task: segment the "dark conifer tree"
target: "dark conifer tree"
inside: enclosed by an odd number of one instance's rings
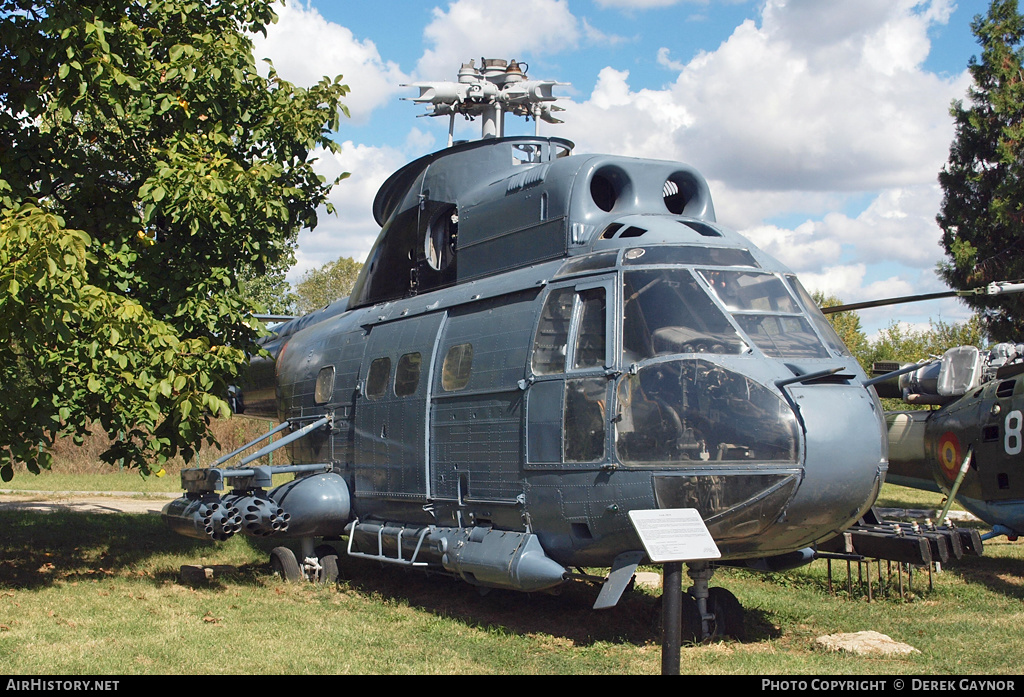
[[[980,57],[972,57],[968,67],[974,81],[965,101],[955,101],[951,108],[957,130],[948,161],[938,177],[945,196],[937,220],[944,233],[942,243],[948,258],[938,266],[940,274],[953,289],[974,288],[995,281],[1024,279],[1024,68],[1024,19],[1018,11],[1018,0],[993,0],[986,16],[976,16],[971,26],[981,48]],[[965,301],[981,314],[986,329],[992,340],[1024,340],[1024,296],[995,296],[972,296]]]

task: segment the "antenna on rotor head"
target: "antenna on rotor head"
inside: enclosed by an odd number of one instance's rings
[[[468,119],[482,117],[481,139],[504,137],[504,117],[507,112],[536,121],[535,135],[539,135],[539,122],[562,123],[552,112],[565,110],[554,104],[557,98],[552,94],[553,86],[562,86],[570,84],[544,80],[529,80],[526,74],[527,64],[511,60],[481,58],[481,65],[478,69],[473,60],[462,65],[458,74],[458,81],[418,82],[405,85],[419,88],[420,96],[401,99],[428,105],[426,116],[439,116],[446,115],[450,117],[448,146],[453,144],[454,121],[456,114],[462,114]]]

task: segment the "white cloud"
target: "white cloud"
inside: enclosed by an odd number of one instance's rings
[[[632,40],[626,37],[606,33],[596,28],[585,18],[582,21],[582,29],[588,43],[607,47],[611,47],[626,43]]]
[[[658,49],[656,61],[660,65],[668,69],[676,72],[680,72],[684,70],[686,66],[684,63],[670,59],[669,56],[670,50],[666,47],[662,47]]]
[[[767,0],[762,26],[746,20],[715,52],[702,52],[685,65],[669,59],[671,47],[660,47],[657,62],[680,72],[675,84],[661,91],[632,91],[622,70],[614,86],[606,67],[590,99],[571,106],[567,115],[586,150],[600,150],[623,145],[607,135],[661,127],[661,137],[643,142],[673,142],[662,154],[695,163],[710,177],[729,182],[731,187],[758,190],[856,190],[933,181],[943,162],[953,133],[948,108],[951,99],[964,95],[969,78],[944,79],[920,68],[929,48],[927,30],[943,14],[929,4],[922,13],[911,0],[867,0],[863,3],[822,3],[817,0]],[[668,118],[648,111],[659,104],[671,112]],[[686,114],[681,123],[673,116]]]
[[[421,79],[432,80],[440,76],[452,74],[461,64],[480,57],[520,58],[527,53],[547,54],[575,48],[581,38],[582,30],[579,20],[570,12],[567,0],[457,0],[448,5],[447,11],[437,8],[433,9],[433,19],[424,31],[425,38],[432,47],[422,55],[415,72]]]
[[[337,154],[322,151],[318,152],[317,172],[326,178],[333,179],[343,172],[351,172],[351,176],[339,183],[332,191],[330,199],[336,210],[336,215],[330,215],[324,210],[318,211],[318,224],[315,230],[300,230],[296,265],[289,272],[288,279],[293,282],[306,271],[341,257],[350,257],[363,262],[380,230],[372,214],[372,203],[378,189],[391,174],[405,163],[405,155],[391,148],[377,148],[345,141]]]
[[[581,152],[603,152],[657,159],[671,159],[677,150],[674,141],[674,133],[691,125],[693,121],[685,105],[677,103],[670,92],[662,90],[642,90],[633,93],[628,84],[629,72],[606,67],[600,71],[597,82],[587,102],[568,106],[563,118],[573,133],[583,137],[575,138]]]
[[[702,52],[685,64],[670,57],[681,46],[664,46],[657,51],[657,64],[679,73],[674,83],[662,89],[632,89],[627,71],[604,67],[589,97],[567,106],[565,117],[582,153],[595,151],[683,161],[699,168],[711,181],[719,220],[739,231],[802,275],[827,281],[843,298],[870,299],[938,283],[933,269],[942,256],[935,217],[942,198],[936,179],[954,135],[948,104],[966,93],[970,80],[966,71],[949,79],[923,68],[931,47],[927,32],[950,18],[951,0],[865,0],[855,3],[828,3],[817,0],[765,0],[761,22],[746,20],[716,50]],[[790,228],[765,221],[794,218],[797,213],[805,217]]]
[[[254,53],[257,59],[270,58],[279,74],[285,79],[301,86],[314,85],[325,75],[332,78],[340,74],[352,92],[344,99],[354,123],[363,123],[369,119],[371,112],[393,98],[399,92],[401,83],[408,82],[408,78],[395,63],[382,60],[373,41],[357,39],[350,29],[328,21],[315,9],[296,1],[275,8],[280,20],[267,28],[267,36],[257,35],[253,38],[255,46]]]
[[[615,7],[628,10],[639,9],[646,9],[670,6],[676,4],[682,0],[596,0],[597,4],[604,7]],[[707,0],[687,0],[691,2],[697,2],[705,5]]]
[[[792,230],[770,225],[764,225],[741,231],[743,235],[749,239],[758,247],[795,271],[802,274],[809,270],[820,269],[822,263],[834,263],[839,261],[843,249],[840,241],[815,234],[815,224],[809,221]]]
[[[666,7],[678,4],[694,4],[704,6],[711,4],[712,0],[596,0],[597,4],[603,7],[614,7],[629,11],[630,10],[644,10],[654,8]],[[722,4],[741,4],[750,0],[716,0]]]
[[[894,263],[917,269],[932,269],[942,256],[937,241],[941,234],[934,218],[942,195],[938,185],[923,185],[914,187],[883,189],[860,214],[853,218],[838,212],[827,213],[820,220],[808,220],[792,230],[769,225],[756,225],[740,231],[757,245],[798,272],[820,272],[823,267],[841,260],[875,264],[882,262]]]

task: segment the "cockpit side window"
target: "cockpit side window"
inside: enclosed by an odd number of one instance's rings
[[[659,355],[681,353],[702,353],[739,354],[747,348],[739,334],[687,269],[628,270],[623,276],[623,307],[624,313],[623,344],[624,362],[628,364]]]
[[[572,288],[561,288],[552,292],[545,303],[535,337],[532,364],[532,371],[539,376],[564,372],[570,324],[572,313],[574,292]]]
[[[545,303],[535,337],[532,362],[532,369],[535,375],[548,375],[566,372],[568,365],[573,371],[604,367],[606,362],[607,332],[607,296],[605,287],[596,287],[578,290],[568,287],[553,290]]]
[[[786,276],[787,280],[805,306],[807,311],[823,339],[829,347],[840,354],[849,356],[853,355],[836,332],[832,325],[821,311],[817,304],[795,276]]]
[[[605,362],[606,336],[606,301],[604,288],[592,288],[580,292],[578,296],[577,311],[578,315],[573,368],[578,369],[603,367]]]

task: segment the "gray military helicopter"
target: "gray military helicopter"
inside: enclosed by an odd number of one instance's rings
[[[697,509],[722,554],[717,563],[778,570],[810,562],[814,543],[837,535],[872,506],[887,471],[885,421],[875,392],[865,387],[866,376],[793,273],[738,234],[717,224],[708,184],[694,168],[675,162],[573,153],[573,143],[560,137],[504,136],[506,113],[558,124],[552,81],[531,80],[514,60],[463,64],[456,82],[416,83],[430,116],[450,116],[449,147],[399,168],[380,188],[372,210],[382,229],[350,297],[278,327],[265,346],[272,359],[256,359],[245,397],[246,413],[278,417],[282,438],[227,467],[224,462],[263,442],[262,438],[207,467],[182,471],[183,497],[165,506],[163,517],[175,531],[201,539],[223,539],[235,533],[296,539],[301,553],[284,544],[271,552],[272,566],[289,579],[333,580],[344,556],[450,573],[477,587],[550,592],[575,579],[602,583],[594,608],[613,607],[646,554],[628,513],[648,509]],[[708,587],[715,566],[702,560],[687,564],[693,583],[682,607],[688,630],[697,637],[735,633],[742,624],[740,604],[726,589]],[[454,118],[459,115],[482,121],[480,141],[453,143]],[[253,464],[285,445],[294,465]],[[275,473],[294,473],[294,479],[271,489]],[[610,568],[607,578],[582,572],[583,567]]]

